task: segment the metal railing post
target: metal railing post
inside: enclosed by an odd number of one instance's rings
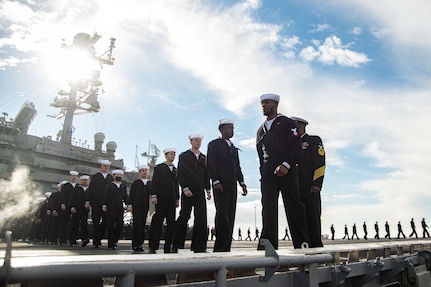
[[[226,282],[227,276],[227,270],[226,266],[223,266],[223,267],[216,271],[215,282],[215,287],[225,287],[227,286]]]

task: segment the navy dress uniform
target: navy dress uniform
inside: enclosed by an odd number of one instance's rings
[[[97,249],[101,244],[101,240],[103,239],[106,229],[106,214],[102,210],[102,203],[106,186],[113,181],[113,176],[109,172],[109,167],[111,163],[109,160],[103,160],[100,162],[101,166],[101,171],[93,175],[91,179],[87,193],[86,208],[91,208],[92,223],[93,229],[93,246]]]
[[[127,194],[127,188],[125,184],[121,182],[123,173],[125,173],[121,170],[113,170],[112,173],[114,177],[114,181],[108,184],[105,189],[103,202],[102,207],[102,211],[106,212],[108,240],[108,248],[112,249],[116,249],[118,241],[120,238],[121,234],[124,224],[124,204],[128,201]]]
[[[149,166],[145,165],[138,166],[139,173],[141,174],[141,178],[135,180],[132,184],[130,189],[130,193],[128,203],[128,209],[132,210],[133,219],[132,240],[132,247],[134,251],[143,251],[143,245],[145,238],[145,230],[147,218],[149,207],[149,199],[151,192],[152,186],[152,182],[149,180],[147,178]]]
[[[157,202],[155,205],[155,212],[152,218],[150,229],[149,246],[149,252],[154,253],[158,250],[161,236],[161,231],[164,219],[166,219],[166,229],[165,236],[164,253],[173,253],[172,245],[175,223],[175,217],[176,209],[179,205],[179,186],[177,174],[177,168],[172,163],[175,157],[176,149],[172,148],[163,149],[167,161],[156,166],[153,173],[151,197],[153,202]],[[173,156],[170,159],[169,156]]]
[[[80,176],[81,184],[78,185],[75,191],[71,195],[69,204],[72,215],[70,221],[70,243],[73,244],[75,243],[79,233],[82,242],[81,246],[84,247],[89,243],[88,220],[89,210],[85,206],[85,202],[87,197],[88,181],[90,177],[87,175]]]
[[[228,252],[231,248],[235,217],[237,200],[237,182],[242,187],[244,196],[248,193],[244,181],[244,177],[240,165],[238,148],[228,139],[233,136],[233,128],[232,134],[225,139],[222,130],[222,125],[233,125],[234,121],[231,119],[221,119],[219,122],[219,129],[222,133],[222,137],[211,141],[208,145],[207,154],[207,165],[209,177],[212,181],[215,207],[216,207],[215,224],[216,240],[214,246],[214,252]],[[217,190],[217,184],[221,184],[223,192]]]
[[[322,247],[323,245],[321,235],[321,196],[320,192],[322,187],[325,171],[325,150],[321,138],[316,135],[309,135],[305,132],[305,128],[308,124],[307,120],[297,117],[291,117],[296,123],[300,132],[302,145],[302,154],[298,163],[298,171],[300,190],[300,197],[305,207],[305,211],[310,239],[310,247]]]
[[[207,214],[206,197],[208,196],[206,191],[210,192],[210,183],[206,166],[206,156],[202,153],[199,150],[203,136],[198,134],[192,134],[188,136],[193,148],[188,150],[179,155],[178,168],[178,180],[182,190],[181,197],[181,210],[176,222],[175,232],[173,245],[173,249],[184,248],[188,220],[190,219],[192,207],[194,211],[194,219],[191,248],[195,252],[206,252],[208,235],[207,220]]]
[[[282,196],[285,210],[292,237],[294,248],[306,247],[309,242],[309,238],[305,214],[305,209],[303,204],[300,200],[297,165],[301,152],[301,140],[295,122],[291,119],[277,112],[278,103],[281,98],[275,94],[265,94],[260,97],[261,104],[267,119],[259,128],[257,132],[256,146],[260,164],[262,204],[262,216],[263,226],[261,237],[269,240],[276,250],[278,247],[278,198],[280,191]],[[258,249],[263,249],[263,246],[258,245]]]

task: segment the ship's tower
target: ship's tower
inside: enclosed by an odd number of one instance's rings
[[[113,65],[114,59],[112,56],[112,52],[115,46],[115,39],[111,37],[109,49],[100,56],[96,56],[96,52],[93,45],[102,37],[96,33],[92,36],[85,33],[79,33],[75,35],[72,45],[67,45],[63,43],[62,47],[71,52],[69,57],[77,57],[77,59],[68,59],[81,63],[84,57],[89,63],[83,63],[83,70],[77,74],[69,76],[68,80],[70,88],[70,92],[62,91],[58,92],[61,97],[56,97],[51,106],[62,109],[60,113],[54,117],[58,119],[64,117],[64,122],[60,142],[69,145],[71,144],[73,129],[73,119],[74,115],[83,113],[98,112],[100,107],[97,98],[99,94],[99,87],[103,84],[100,80],[100,70],[104,64]]]

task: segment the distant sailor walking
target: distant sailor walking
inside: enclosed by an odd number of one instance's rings
[[[124,205],[127,201],[127,190],[126,185],[122,182],[123,170],[116,169],[112,171],[114,181],[108,184],[105,189],[103,202],[102,203],[102,211],[106,212],[108,239],[108,248],[113,249],[117,249],[117,244],[121,234],[123,228],[124,222]]]
[[[416,238],[418,238],[417,231],[416,233],[416,228],[414,220],[414,218],[412,218],[410,222],[411,227],[412,231],[412,232],[409,236],[410,239],[414,234]]]
[[[101,166],[101,170],[97,173],[92,176],[87,193],[86,208],[89,209],[91,205],[93,232],[93,246],[98,249],[101,244],[101,240],[102,240],[106,230],[106,214],[102,210],[102,203],[106,186],[109,183],[113,181],[113,176],[109,172],[109,170],[111,163],[109,160],[103,160],[100,162]]]
[[[152,183],[148,179],[149,165],[142,165],[138,167],[138,169],[140,178],[134,181],[131,186],[129,198],[128,203],[128,210],[132,212],[133,217],[132,244],[132,249],[137,252],[143,251],[143,245],[145,238],[145,229],[148,211],[149,209],[149,198],[151,191]]]

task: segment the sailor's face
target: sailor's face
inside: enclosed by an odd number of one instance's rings
[[[234,134],[234,125],[232,124],[222,124],[224,125],[220,126],[220,131],[222,135],[223,138],[228,139],[232,138]]]
[[[70,178],[70,182],[74,183],[74,181],[75,183],[77,179],[77,175],[71,175]]]
[[[148,169],[144,168],[140,169],[139,171],[141,178],[146,179],[148,176]]]
[[[110,165],[102,164],[101,166],[101,170],[103,173],[107,173],[109,171]]]
[[[200,138],[194,138],[190,140],[190,145],[191,143],[192,148],[197,149],[199,149],[201,146],[202,139]]]
[[[169,162],[173,162],[175,158],[176,152],[170,151],[172,152],[169,152],[165,153],[165,159]]]
[[[90,180],[86,179],[81,179],[81,185],[84,186],[88,186],[88,181]]]
[[[276,113],[277,106],[277,102],[268,99],[266,100],[261,101],[261,103],[263,115],[267,116],[272,115],[275,113]]]

